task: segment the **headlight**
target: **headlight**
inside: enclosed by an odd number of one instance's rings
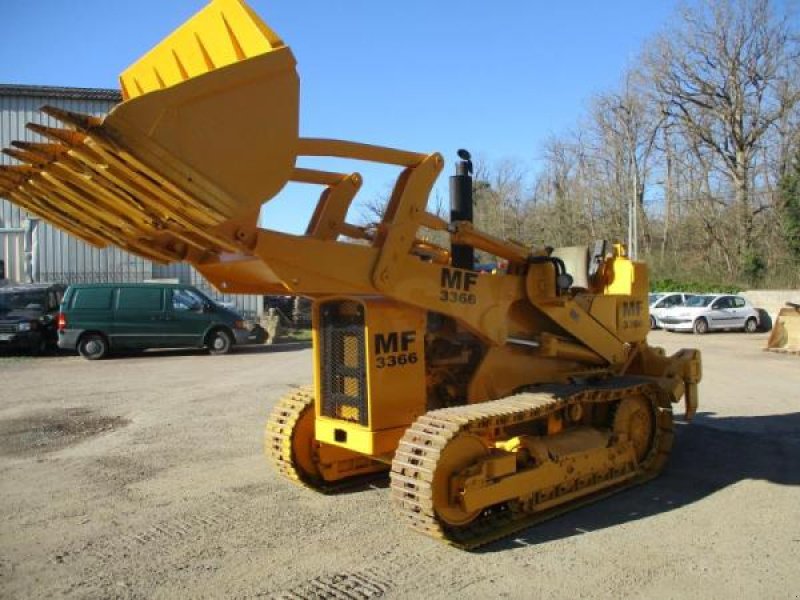
[[[33,328],[32,327],[30,322],[19,322],[17,326],[18,331],[21,332],[29,331]]]
[[[241,320],[236,320],[234,324],[234,328],[237,329],[243,330],[247,329],[247,327],[245,321]]]

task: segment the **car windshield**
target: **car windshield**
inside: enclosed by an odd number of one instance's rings
[[[46,305],[46,295],[42,292],[37,290],[35,291],[0,291],[0,312],[6,313],[15,310],[22,310],[27,309],[36,310],[40,310]]]
[[[651,306],[657,302],[659,300],[665,296],[665,294],[659,293],[652,293],[650,294],[649,295],[649,303]]]
[[[712,296],[693,296],[688,298],[684,306],[693,307],[704,307],[709,305],[713,301],[714,297]]]

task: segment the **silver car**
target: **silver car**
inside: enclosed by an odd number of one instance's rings
[[[660,327],[659,320],[668,310],[678,306],[684,305],[688,299],[695,295],[693,294],[678,292],[658,292],[649,294],[650,329],[656,329]]]
[[[706,333],[711,330],[729,330],[734,329],[754,333],[759,329],[759,313],[745,298],[736,295],[720,294],[694,295],[687,300],[685,305],[675,307],[666,311],[658,320],[661,327],[669,331],[692,331],[698,334]]]

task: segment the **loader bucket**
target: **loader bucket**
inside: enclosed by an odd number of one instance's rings
[[[290,178],[297,155],[299,86],[292,50],[240,0],[214,0],[122,73],[120,81],[124,99],[104,119],[44,106],[42,110],[65,125],[57,128],[29,124],[29,128],[47,139],[48,143],[12,142],[15,148],[3,151],[26,164],[0,168],[0,194],[35,214],[96,246],[116,245],[156,261],[184,260],[191,249],[196,257],[208,252],[237,252],[236,237],[222,226],[246,220],[255,224],[261,204],[276,195]]]
[[[786,307],[781,309],[779,313],[768,340],[766,350],[771,351],[795,354],[800,354],[800,304],[788,303]]]

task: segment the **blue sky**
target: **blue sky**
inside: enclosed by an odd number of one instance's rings
[[[294,49],[301,78],[301,135],[342,138],[424,152],[441,151],[449,163],[436,189],[446,202],[446,175],[451,172],[456,149],[464,147],[488,160],[517,159],[534,172],[541,146],[549,135],[573,126],[593,94],[614,87],[646,39],[669,23],[677,3],[671,0],[643,0],[532,2],[425,1],[312,0],[250,0],[254,9]],[[206,3],[202,0],[138,0],[132,3],[103,0],[2,0],[3,34],[0,38],[0,82],[91,87],[117,87],[117,74]],[[292,186],[264,212],[270,226],[294,232],[302,231],[315,202],[314,187]],[[301,165],[360,171],[365,177],[362,198],[383,194],[396,171],[355,163],[304,160]]]

